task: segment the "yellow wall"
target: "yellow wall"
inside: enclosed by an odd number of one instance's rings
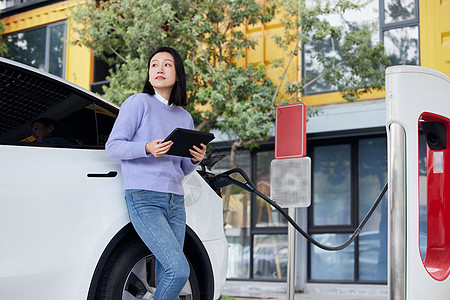
[[[267,67],[266,69],[269,77],[275,84],[278,84],[283,73],[284,69],[290,58],[290,51],[285,52],[277,46],[273,38],[274,35],[282,35],[283,31],[282,23],[274,19],[272,22],[263,25],[259,24],[245,27],[245,31],[248,38],[257,41],[256,49],[247,49],[245,58],[239,62],[244,65],[251,64],[256,66],[263,61]],[[291,81],[298,81],[300,75],[296,68],[299,63],[298,56],[294,56],[290,64],[289,72],[286,74],[286,78]],[[274,60],[278,60],[283,59],[284,67],[274,68],[271,64]],[[282,92],[286,80],[285,78],[281,90]]]
[[[444,73],[448,76],[450,76],[450,0],[420,0],[419,4],[420,24],[420,34],[421,64],[422,66],[432,68]]]
[[[42,7],[7,17],[3,18],[6,28],[4,34],[25,30],[51,23],[61,21],[67,20],[68,16],[67,15],[68,1],[64,1]],[[72,41],[74,33],[67,23],[66,61],[65,70],[65,79],[78,85],[88,89],[91,82],[92,74],[92,56],[87,48],[73,45],[70,41]]]

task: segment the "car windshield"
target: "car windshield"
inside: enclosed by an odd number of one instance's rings
[[[118,112],[118,108],[90,92],[57,77],[35,69],[0,57],[0,143],[5,144],[29,142],[35,142],[36,138],[32,134],[32,122],[37,119],[48,118],[55,121],[54,135],[68,139],[73,145],[90,146],[103,146],[106,141]]]

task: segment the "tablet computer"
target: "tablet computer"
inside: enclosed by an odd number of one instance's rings
[[[200,144],[202,143],[206,145],[215,138],[214,134],[210,133],[192,130],[180,128],[175,128],[170,134],[163,142],[169,141],[173,142],[172,146],[166,154],[178,156],[188,157],[192,157],[189,151],[195,145],[201,148]]]

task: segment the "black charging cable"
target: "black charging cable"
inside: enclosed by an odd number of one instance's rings
[[[290,217],[288,213],[275,202],[265,195],[256,189],[254,185],[243,170],[239,168],[235,168],[220,174],[219,174],[212,178],[211,183],[214,189],[219,189],[232,184],[242,188],[257,195],[263,199],[278,210],[297,231],[313,244],[322,249],[329,251],[336,251],[344,249],[352,243],[359,234],[381,201],[387,190],[388,184],[386,183],[372,206],[362,221],[356,229],[348,241],[338,246],[330,246],[324,245],[315,240],[307,233]],[[240,181],[229,176],[234,173],[239,173],[245,181]]]

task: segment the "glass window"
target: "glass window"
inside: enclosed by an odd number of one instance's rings
[[[253,271],[255,279],[287,279],[288,247],[287,235],[255,235],[254,239],[253,254]]]
[[[384,0],[384,13],[385,23],[389,23],[405,21],[415,19],[415,0]]]
[[[384,44],[386,53],[391,61],[392,65],[419,65],[419,34],[418,5],[417,0],[383,0],[380,2],[383,6],[384,12],[381,17],[381,34]]]
[[[335,47],[337,49],[336,41],[332,39],[328,39],[330,40],[311,43],[305,44],[303,47],[303,52],[305,58],[303,64],[304,75],[304,79],[307,84],[303,92],[308,95],[313,94],[330,91],[336,90],[336,88],[334,87],[321,77],[321,74],[323,74],[324,68],[322,64],[319,61],[317,54],[320,54],[326,57],[332,55],[336,55]]]
[[[224,226],[225,232],[229,246],[229,256],[227,278],[249,278],[250,258],[250,204],[251,202],[250,193],[233,185],[225,187],[222,192],[224,207]],[[250,169],[250,155],[248,151],[240,151],[237,155],[237,165],[244,170],[247,174],[251,174]],[[229,151],[223,152],[215,152],[214,155],[226,154],[227,156],[216,164],[213,169],[215,173],[220,173],[232,168],[229,156]],[[241,178],[235,178],[238,180]]]
[[[359,280],[364,281],[383,281],[387,280],[387,201],[385,196],[369,220],[360,234],[358,239],[359,247]],[[358,154],[358,175],[359,223],[363,220],[365,216],[372,206],[376,198],[387,181],[387,147],[385,138],[375,138],[373,139],[363,139],[359,141]]]
[[[8,48],[8,53],[7,58],[26,64],[55,75],[64,78],[64,64],[65,44],[66,26],[64,21],[36,28],[24,31],[13,33],[6,35],[6,40]]]
[[[351,187],[350,174],[350,144],[344,144],[342,145],[320,146],[314,147],[313,152],[313,226],[332,225],[351,225],[351,204],[350,191]]]
[[[257,196],[256,200],[255,225],[258,227],[266,227],[287,226],[287,222],[285,218],[274,208],[261,198]],[[271,162],[274,158],[274,151],[265,151],[263,152],[257,152],[256,157],[256,168],[257,172],[256,179],[256,188],[266,196],[270,197],[270,170]]]
[[[313,154],[313,184],[312,215],[309,231],[320,243],[331,246],[338,246],[347,241],[370,209],[387,180],[387,148],[385,136],[369,138],[355,138],[351,141],[333,145],[312,145],[310,148]],[[314,245],[310,245],[310,254],[309,279],[313,281],[330,281],[383,282],[387,281],[387,201],[385,196],[358,237],[350,246],[341,251],[333,252],[322,250]]]
[[[0,143],[26,146],[51,147],[86,147],[99,149],[103,147],[112,128],[118,111],[116,107],[107,104],[90,95],[68,86],[64,81],[47,77],[26,69],[17,68],[12,64],[4,63],[0,77],[1,85],[9,87],[0,89]],[[39,124],[34,124],[36,120],[40,120]],[[33,132],[32,124],[37,131]]]
[[[380,36],[383,40],[386,52],[393,65],[419,65],[419,39],[418,0],[381,0],[379,1],[373,0],[361,10],[356,12],[350,11],[345,13],[342,18],[339,16],[328,16],[327,19],[332,25],[341,25],[344,30],[350,30],[364,26],[371,26],[371,24],[379,23],[381,35],[375,33],[372,39],[374,43],[378,41]],[[303,77],[305,81],[305,95],[336,91],[336,88],[328,83],[321,76],[323,69],[322,65],[319,61],[319,56],[326,60],[335,60],[336,64],[342,60],[341,56],[340,41],[330,39],[320,42],[313,42],[303,45]],[[382,13],[380,17],[378,13],[380,5]],[[313,2],[308,0],[307,3]]]
[[[412,26],[410,27],[404,27],[396,28],[384,31],[384,42],[386,54],[387,54],[393,65],[419,65],[419,47],[418,26]]]
[[[227,278],[235,278],[233,279],[243,278],[244,279],[249,278],[250,258],[250,236],[248,228],[241,228],[239,229],[227,229],[225,230],[228,243],[229,247],[228,253],[229,253],[228,261]]]
[[[0,9],[4,9],[13,6],[21,5],[21,4],[33,1],[36,1],[34,0],[1,0],[0,3]]]
[[[63,78],[64,76],[63,69],[64,63],[64,53],[65,45],[64,41],[65,35],[65,24],[58,24],[60,25],[51,26],[47,27],[50,32],[50,39],[49,43],[50,45],[48,51],[49,51],[48,64],[48,72]]]
[[[341,48],[341,42],[330,38],[326,40],[318,42],[313,42],[303,45],[303,52],[304,56],[303,65],[303,75],[306,85],[304,93],[308,95],[317,93],[334,91],[337,89],[330,85],[327,81],[320,77],[323,73],[323,65],[319,61],[319,55],[323,57],[327,60],[335,60],[336,64],[342,61]],[[327,19],[332,26],[341,26],[343,31],[347,32],[358,28],[365,27],[371,28],[373,24],[379,21],[378,4],[377,0],[371,0],[365,7],[357,11],[348,11],[342,15],[334,15],[328,16]],[[372,39],[376,43],[379,39],[379,32],[374,32]],[[307,3],[313,3],[313,0],[308,0]]]
[[[285,281],[287,274],[287,222],[283,216],[269,205],[262,199],[236,186],[229,186],[222,190],[224,205],[225,232],[229,245],[229,260],[227,278],[232,279],[254,279]],[[249,151],[245,149],[238,151],[237,158],[237,165],[245,171],[260,191],[270,197],[270,165],[274,157],[273,146],[269,146],[267,150]],[[215,149],[213,155],[224,154],[228,156],[216,164],[213,169],[216,174],[232,168],[229,158],[229,150]],[[241,181],[240,175],[235,178]]]
[[[310,270],[310,280],[330,281],[334,281],[338,280],[345,281],[354,279],[354,243],[353,243],[344,249],[339,251],[329,251],[323,250],[313,245],[310,246],[310,251],[311,255],[310,262],[311,267]],[[315,234],[311,236],[322,244],[329,246],[333,246],[342,244],[350,238],[350,234]]]
[[[104,94],[103,89],[103,85],[109,86],[109,81],[106,80],[107,76],[111,75],[110,74],[110,69],[115,67],[110,67],[108,64],[98,57],[94,56],[94,62],[93,66],[94,70],[93,75],[93,81],[90,85],[90,90],[95,93],[102,94]]]

